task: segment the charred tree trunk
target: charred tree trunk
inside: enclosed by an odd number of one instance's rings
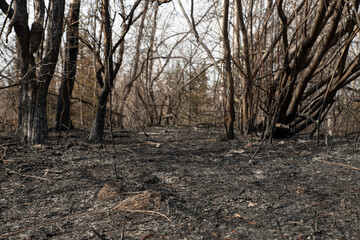
[[[37,80],[29,83],[29,89],[22,94],[27,94],[32,99],[28,102],[32,105],[28,107],[27,111],[23,111],[23,121],[25,118],[28,120],[23,122],[23,130],[24,136],[27,137],[27,142],[31,144],[44,143],[48,136],[47,111],[47,98],[48,88],[54,73],[58,57],[61,42],[64,12],[65,1],[62,0],[51,2],[49,21],[49,27],[48,31],[49,33],[45,48],[45,56],[42,60],[42,62]],[[31,55],[37,49],[36,45],[40,45],[40,41],[35,41],[31,36],[30,49]],[[42,2],[43,12],[45,9],[44,5]],[[34,49],[32,45],[35,45]],[[42,31],[40,35],[41,37]],[[32,64],[30,64],[31,68]]]
[[[150,113],[149,111],[150,117],[149,115],[150,121],[150,125],[154,125],[159,123],[158,122],[159,116],[157,108],[156,97],[154,93],[154,85],[156,81],[157,77],[153,77],[154,63],[153,57],[154,53],[155,33],[156,35],[157,25],[158,11],[159,5],[155,5],[154,14],[153,24],[152,25],[149,46],[150,46],[147,52],[146,68],[145,77],[145,82],[146,82],[145,86],[148,102],[149,105],[150,103]]]
[[[104,39],[103,38],[104,46],[103,44],[104,54],[103,52],[104,57],[103,66],[96,70],[96,76],[98,81],[101,88],[101,92],[98,98],[98,106],[95,118],[90,135],[89,140],[96,142],[100,142],[103,140],[103,136],[105,124],[106,106],[111,92],[113,87],[115,78],[119,70],[122,63],[122,58],[124,51],[124,41],[125,37],[134,21],[138,20],[134,16],[134,12],[141,2],[141,0],[138,0],[134,3],[130,12],[127,16],[123,16],[124,23],[123,24],[122,34],[119,40],[113,45],[112,40],[112,28],[110,14],[109,0],[102,0],[101,5],[101,20],[102,28]],[[119,46],[119,60],[116,62],[114,62],[114,53]],[[123,13],[126,11],[123,9]]]
[[[227,94],[226,109],[226,117],[225,121],[226,133],[228,139],[234,139],[234,123],[235,119],[234,98],[234,83],[232,74],[231,59],[231,53],[228,30],[229,6],[229,0],[223,0],[223,16],[222,35],[224,43],[224,73],[223,71],[224,76],[223,80],[226,84],[225,94]]]
[[[105,125],[106,107],[111,90],[110,86],[105,86],[101,93],[98,97],[98,106],[94,123],[92,131],[90,138],[90,140],[96,142],[100,142],[103,140],[103,136]]]
[[[79,47],[79,39],[78,35],[79,27],[79,20],[80,8],[81,0],[71,0],[69,10],[67,21],[68,26],[67,31],[65,51],[65,60],[62,80],[58,95],[55,120],[55,125],[54,127],[56,131],[60,131],[64,130],[73,129],[74,127],[71,121],[71,116],[70,112],[71,104],[71,98],[76,74],[77,62],[77,58]]]
[[[105,123],[106,107],[113,83],[115,78],[113,61],[112,42],[112,36],[110,19],[109,6],[109,0],[102,0],[101,7],[102,28],[104,33],[104,56],[105,60],[104,69],[102,88],[101,94],[98,97],[98,106],[95,119],[91,133],[90,138],[91,141],[99,142],[103,140],[103,135]]]
[[[328,11],[328,15],[332,16],[329,27],[323,38],[322,43],[319,47],[315,53],[312,59],[306,67],[304,72],[303,79],[299,83],[295,90],[290,92],[291,100],[282,108],[287,110],[282,113],[287,118],[282,121],[286,122],[284,123],[293,121],[297,112],[302,97],[305,91],[306,87],[312,78],[314,73],[317,69],[320,63],[330,48],[332,43],[332,39],[336,32],[337,27],[340,22],[345,2],[346,1],[337,1]],[[297,66],[301,66],[300,62],[305,60],[304,57],[300,57],[296,60],[298,61]],[[303,52],[299,51],[299,54],[307,56]],[[315,23],[321,25],[322,22],[318,23]],[[325,5],[324,1],[320,1]],[[293,75],[297,75],[296,71]],[[306,49],[302,50],[306,52]],[[316,37],[320,35],[319,33]]]
[[[62,33],[62,27],[65,1],[63,0],[52,2],[50,8],[48,36],[45,52],[45,57],[41,60],[41,64],[38,71],[38,76],[36,76],[36,68],[35,59],[33,55],[39,48],[43,34],[43,25],[45,6],[43,0],[34,1],[35,13],[35,18],[30,31],[28,24],[27,1],[15,0],[13,13],[9,27],[9,34],[13,26],[16,34],[17,70],[17,78],[22,84],[20,89],[19,106],[19,121],[18,126],[24,142],[30,144],[40,144],[45,143],[48,136],[47,117],[46,104],[47,106],[47,91],[54,72],[57,61]]]
[[[324,0],[319,2],[318,10],[309,35],[301,40],[299,47],[294,54],[291,50],[285,53],[285,70],[280,80],[280,91],[283,91],[284,95],[279,97],[284,99],[281,102],[277,123],[289,125],[292,128],[284,133],[295,133],[300,130],[304,129],[304,125],[295,127],[296,118],[303,112],[302,106],[306,93],[305,91],[326,55],[334,45],[340,41],[347,31],[350,31],[349,37],[355,24],[355,21],[349,22],[338,28],[344,13],[343,12],[345,1],[326,1]],[[332,97],[328,98],[327,94],[322,94],[324,101],[320,101],[316,99],[308,105],[311,110],[308,116],[305,120],[305,125],[309,125],[309,119],[312,119],[310,124],[313,124],[313,120],[317,120],[322,118],[321,113],[321,108],[325,109],[327,105],[332,103]],[[284,26],[286,23],[286,18],[280,5],[278,5],[279,14]],[[283,33],[284,49],[288,48],[288,39],[284,37],[287,33],[287,28],[283,27]],[[342,70],[336,69],[338,76],[342,75]],[[328,96],[335,96],[335,91]],[[320,43],[315,42],[321,38]],[[345,56],[348,50],[344,50]],[[313,48],[313,52],[308,51]],[[325,24],[329,27],[324,28]],[[293,64],[290,64],[292,60]]]
[[[253,130],[254,125],[253,106],[253,92],[251,91],[252,87],[252,79],[251,62],[250,49],[249,38],[244,21],[244,15],[241,0],[236,0],[236,16],[237,30],[241,30],[236,36],[237,48],[238,53],[236,57],[239,66],[240,64],[240,50],[241,46],[240,39],[242,39],[242,43],[244,63],[245,67],[244,68],[244,74],[241,78],[241,83],[243,91],[242,106],[242,117],[241,122],[242,120],[241,131],[246,135]],[[241,32],[242,36],[239,36],[240,32]]]

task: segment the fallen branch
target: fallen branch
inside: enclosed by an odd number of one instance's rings
[[[355,167],[350,165],[339,163],[326,161],[324,160],[314,159],[314,161],[320,162],[328,164],[341,166],[344,167],[349,168],[360,171],[360,168]]]
[[[7,148],[3,146],[1,147],[5,150],[4,151],[0,159],[0,161],[4,161],[4,159],[6,156],[6,152]]]
[[[8,173],[13,174],[15,174],[23,177],[34,178],[40,180],[46,181],[50,183],[49,184],[53,185],[53,183],[48,179],[32,175],[28,175],[24,174],[11,170],[7,168],[5,169]]]
[[[144,213],[146,213],[159,215],[161,216],[171,223],[171,220],[165,215],[161,213],[156,211],[144,210],[138,210],[124,209],[120,209],[116,208],[119,206],[116,206],[116,207],[111,210],[115,210],[129,212]]]

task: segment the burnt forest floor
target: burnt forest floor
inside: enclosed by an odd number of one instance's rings
[[[300,137],[261,143],[255,138],[244,139],[240,137],[232,141],[222,140],[223,129],[190,128],[150,128],[138,131],[114,131],[113,146],[108,133],[104,144],[91,144],[84,141],[87,134],[83,131],[72,131],[65,139],[65,134],[58,140],[58,134],[53,133],[49,145],[28,146],[20,144],[14,135],[2,133],[0,137],[0,185],[0,239],[175,239],[360,239],[360,154],[358,137],[338,137],[330,141],[327,146],[322,138],[318,147],[316,139]]]

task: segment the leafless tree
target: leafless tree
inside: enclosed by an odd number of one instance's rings
[[[62,80],[58,95],[54,128],[58,131],[70,129],[74,128],[70,119],[70,114],[71,98],[75,79],[76,75],[77,63],[77,58],[79,47],[79,39],[78,35],[79,29],[79,20],[81,0],[71,0],[67,19],[67,28],[65,48],[65,56],[63,73]]]
[[[45,48],[42,54],[36,62],[34,55],[39,49],[44,32],[45,5],[43,0],[35,0],[34,3],[35,10],[34,19],[30,29],[27,22],[29,21],[27,1],[15,0],[13,8],[6,3],[5,0],[1,0],[0,6],[3,12],[8,15],[11,20],[9,24],[8,35],[14,27],[16,35],[16,57],[17,63],[16,67],[17,77],[17,82],[21,83],[19,98],[18,125],[23,141],[29,144],[45,143],[48,136],[47,113],[47,91],[54,72],[57,61],[61,41],[63,22],[65,0],[53,1],[50,2],[48,16],[47,36],[45,40]]]
[[[223,49],[224,55],[224,72],[223,70],[224,78],[225,92],[227,92],[226,96],[226,114],[224,114],[226,117],[225,121],[227,138],[232,140],[234,137],[234,123],[235,119],[234,98],[234,83],[232,70],[231,59],[231,51],[228,30],[229,8],[229,0],[223,0],[223,5],[222,34],[223,43],[224,51]]]
[[[249,1],[245,3],[241,1],[236,1],[236,7],[234,25],[234,46],[233,63],[235,67],[236,78],[242,79],[237,96],[242,99],[241,118],[241,129],[245,132],[254,131],[256,121],[264,126],[270,136],[287,136],[301,131],[313,124],[318,128],[325,114],[334,101],[337,92],[347,84],[357,79],[359,75],[358,55],[350,54],[349,50],[358,31],[356,25],[358,14],[359,3],[342,1],[303,1],[293,1],[290,5],[284,1]]]

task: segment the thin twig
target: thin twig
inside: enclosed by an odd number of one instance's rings
[[[45,181],[49,182],[49,184],[53,185],[52,181],[51,181],[48,179],[32,175],[28,175],[24,174],[11,170],[7,168],[5,170],[9,173],[18,175],[23,177],[34,178],[36,179]]]
[[[125,236],[125,225],[122,229],[122,233],[120,239],[120,240],[124,240]]]
[[[0,159],[0,161],[4,161],[5,156],[6,158],[6,153],[7,147],[2,146],[2,147],[4,150],[4,151]]]
[[[284,235],[283,235],[280,223],[277,218],[276,220],[278,227],[279,234],[281,239],[284,239]]]
[[[1,37],[6,24],[8,18],[11,20],[13,13],[10,13],[11,8],[12,9],[11,7],[13,3],[13,0],[12,0],[8,7],[8,10],[7,10],[5,19],[3,23],[3,25],[0,32],[0,35]]]
[[[161,213],[156,211],[146,210],[139,210],[123,209],[116,209],[119,210],[127,212],[145,213],[160,215],[161,216],[171,223],[171,220],[165,215]],[[114,210],[117,208],[113,209]]]
[[[112,90],[110,93],[109,104],[110,102],[109,117],[109,122],[110,134],[112,147],[113,149],[115,148],[114,139],[113,131],[112,118],[112,107],[113,109],[112,100]]]
[[[264,143],[266,139],[266,137],[264,137],[260,143],[258,147],[252,156],[249,160],[249,163],[253,165],[254,165],[253,162],[254,159],[257,154],[261,148]]]
[[[312,226],[314,234],[313,232],[314,236],[318,231],[318,227],[317,218],[318,220],[317,216],[317,212],[315,212],[313,221]]]
[[[101,240],[105,240],[108,239],[104,236],[102,235],[104,234],[101,234],[96,230],[95,229],[93,226],[92,229],[96,236],[98,236]]]
[[[320,162],[328,164],[341,166],[344,167],[349,168],[360,171],[360,168],[355,167],[350,165],[339,163],[326,161],[324,160],[314,159],[314,161]]]

